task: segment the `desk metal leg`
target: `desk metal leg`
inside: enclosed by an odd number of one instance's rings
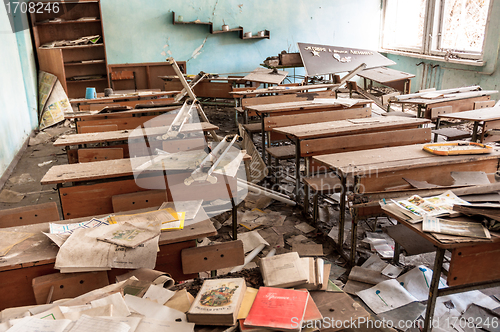
[[[295,170],[296,186],[295,190],[296,198],[295,197],[296,202],[298,202],[300,197],[300,183],[301,185],[300,178],[300,157],[301,153],[300,148],[300,144],[298,140],[295,141],[296,151],[296,157],[295,155],[296,161]]]
[[[445,249],[437,248],[435,260],[434,264],[433,275],[431,283],[429,287],[429,295],[427,303],[426,314],[423,332],[427,332],[431,331],[432,326],[432,322],[437,298],[438,294],[438,289],[443,262],[445,253]]]
[[[351,267],[355,266],[356,258],[357,238],[358,216],[358,210],[357,208],[353,208],[351,218],[352,218],[351,233],[351,252],[350,261]],[[354,193],[359,193],[360,181],[360,177],[355,175],[354,180]]]
[[[475,121],[474,124],[473,128],[473,132],[471,141],[473,142],[477,142],[478,135],[479,121]]]
[[[264,164],[266,164],[267,166],[266,157],[266,142],[265,123],[265,116],[263,113],[261,116],[261,130],[262,148],[261,157],[262,157]]]
[[[401,247],[399,243],[395,242],[394,250],[393,263],[394,265],[398,265],[399,264],[399,260],[401,251]]]
[[[344,232],[345,218],[345,213],[346,207],[345,205],[347,190],[346,178],[344,174],[340,175],[341,179],[341,190],[340,201],[339,220],[338,243],[337,242],[339,252],[343,253]]]

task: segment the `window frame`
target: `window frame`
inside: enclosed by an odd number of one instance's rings
[[[443,19],[445,7],[445,0],[426,0],[425,13],[422,41],[422,47],[418,48],[414,48],[393,46],[384,46],[384,41],[387,4],[387,0],[382,0],[382,17],[380,47],[382,51],[397,54],[406,54],[413,57],[432,58],[436,60],[443,60],[447,61],[452,59],[456,62],[466,61],[467,62],[475,61],[480,65],[484,65],[483,60],[485,52],[493,4],[495,0],[489,0],[488,11],[484,32],[484,37],[481,52],[465,51],[443,50],[439,49],[442,42],[442,31],[444,24]],[[406,0],[397,0],[401,2]]]

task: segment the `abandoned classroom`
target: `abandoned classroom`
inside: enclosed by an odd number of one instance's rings
[[[499,90],[500,2],[496,0],[381,0],[335,1],[276,0],[142,1],[91,0],[69,1],[5,1],[0,10],[0,332],[25,332],[276,331],[498,331],[500,312],[500,100]]]

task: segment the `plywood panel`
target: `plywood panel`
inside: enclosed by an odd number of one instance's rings
[[[77,132],[81,134],[80,130],[81,126],[91,126],[98,127],[104,125],[116,125],[118,130],[134,129],[140,126],[146,122],[150,120],[155,118],[157,116],[143,116],[139,117],[115,118],[97,120],[77,121]]]
[[[78,149],[78,160],[80,163],[100,161],[106,160],[123,159],[124,157],[124,153],[123,148],[108,148],[104,149],[100,148],[91,148],[87,149]]]
[[[372,133],[342,136],[301,141],[301,156],[305,157],[324,154],[363,150],[387,147],[413,144],[426,143],[431,141],[431,128],[417,128],[415,129],[408,129],[387,131]]]
[[[242,265],[244,264],[245,257],[243,249],[243,242],[240,240],[207,246],[185,249],[181,252],[183,272],[187,274],[214,270]]]
[[[148,190],[139,192],[118,195],[112,196],[113,212],[117,212],[128,211],[146,208],[151,207],[158,207],[162,204],[167,201],[167,192],[164,190]]]
[[[85,123],[80,123],[78,124],[79,130],[78,132],[82,134],[87,133],[94,133],[101,132],[114,131],[118,130],[118,125],[116,124],[104,124],[97,126],[89,125]]]
[[[452,250],[452,255],[448,277],[448,286],[456,286],[471,283],[481,282],[495,280],[500,280],[500,260],[498,260],[500,253],[500,242],[498,241],[494,243],[480,244],[473,246],[460,248]]]
[[[0,210],[0,228],[12,227],[17,226],[34,224],[60,220],[57,204],[53,202],[8,209]]]
[[[67,91],[65,70],[63,61],[62,52],[60,49],[37,49],[39,69],[57,76],[63,87]]]
[[[490,100],[490,96],[481,96],[477,97],[450,101],[442,101],[444,102],[430,104],[425,110],[424,117],[430,119],[431,117],[431,108],[439,107],[444,106],[453,106],[453,113],[466,111],[473,110],[475,102],[482,101],[486,101]]]

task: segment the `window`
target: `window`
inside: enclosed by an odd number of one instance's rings
[[[384,0],[384,24],[382,42],[382,49],[416,53],[426,55],[443,57],[447,59],[451,58],[481,60],[486,32],[491,0]]]

